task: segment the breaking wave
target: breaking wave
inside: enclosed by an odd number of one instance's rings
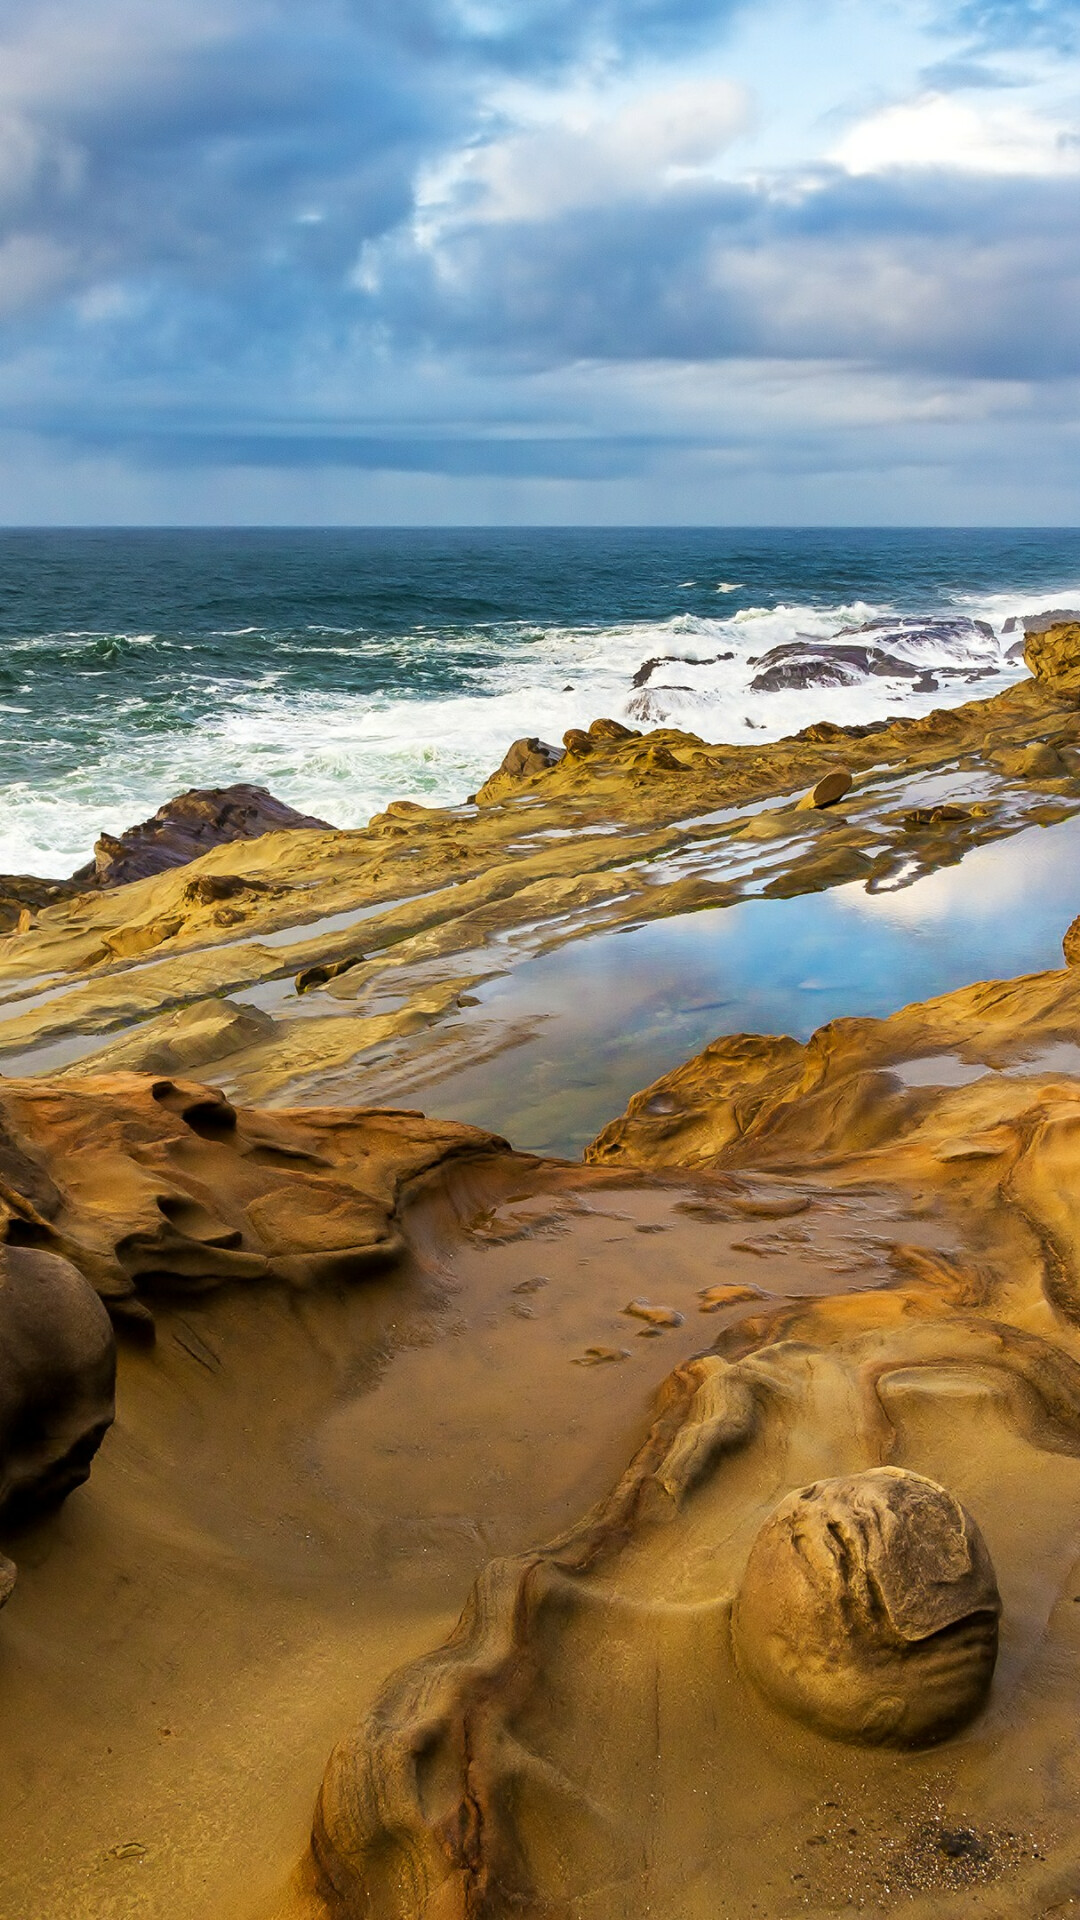
[[[415,625],[381,633],[312,621],[280,633],[238,623],[203,632],[60,633],[12,638],[0,646],[0,688],[4,741],[0,756],[0,871],[64,874],[88,858],[100,830],[121,831],[185,787],[256,781],[297,807],[343,826],[359,826],[392,798],[459,803],[496,767],[513,738],[533,734],[557,743],[565,730],[606,714],[644,728],[668,724],[726,742],[775,739],[820,719],[857,723],[928,710],[994,691],[1024,674],[1016,617],[1044,606],[1076,604],[1080,589],[947,596],[921,616],[879,600],[735,605],[736,581],[708,584],[731,599],[733,610],[603,624],[545,625],[511,621]]]

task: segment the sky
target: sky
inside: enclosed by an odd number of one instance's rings
[[[1080,506],[1080,0],[303,0],[0,0],[0,522],[7,524],[1079,524]]]

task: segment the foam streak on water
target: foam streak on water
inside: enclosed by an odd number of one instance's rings
[[[533,733],[557,743],[565,729],[606,713],[643,726],[671,724],[723,741],[771,740],[820,718],[864,722],[994,692],[1024,669],[1008,656],[1010,616],[1080,601],[1080,537],[1072,533],[817,533],[699,530],[409,533],[7,533],[0,540],[0,870],[64,874],[86,859],[100,830],[120,831],[184,788],[251,780],[334,824],[359,825],[392,797],[459,802],[497,765],[512,738]],[[883,673],[842,665],[840,685],[752,690],[764,654],[789,642],[873,646],[890,656]],[[893,623],[916,616],[954,622],[928,631]]]

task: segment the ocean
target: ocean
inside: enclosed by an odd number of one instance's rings
[[[250,781],[339,826],[358,826],[393,797],[440,803],[463,801],[521,734],[552,740],[604,713],[646,727],[667,722],[718,740],[772,739],[821,718],[862,722],[991,693],[1021,673],[1012,619],[1050,607],[1080,605],[1080,532],[1074,530],[336,529],[330,530],[11,530],[0,534],[0,871],[64,875],[86,860],[101,829],[120,832],[184,788]],[[796,684],[762,658],[779,646],[808,650],[835,647],[831,684]]]

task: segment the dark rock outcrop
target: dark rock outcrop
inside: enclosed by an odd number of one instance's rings
[[[0,1519],[19,1523],[39,1509],[56,1504],[88,1477],[92,1459],[114,1416],[115,1342],[109,1318],[96,1293],[71,1262],[37,1246],[0,1245]],[[15,1583],[12,1563],[0,1555],[0,1606]]]
[[[219,845],[288,829],[327,829],[329,823],[294,810],[260,787],[241,783],[220,789],[190,790],[166,802],[151,819],[130,828],[118,837],[103,832],[95,847],[94,860],[72,877],[72,885],[83,888],[113,888],[187,863]]]
[[[921,671],[913,664],[877,646],[798,640],[776,646],[752,663],[761,669],[749,683],[752,692],[770,692],[819,686],[848,686],[857,684],[870,675],[916,681]]]
[[[73,897],[78,890],[72,881],[46,879],[28,875],[1,875],[0,880],[0,934],[16,931],[30,923],[34,915],[43,909]]]

